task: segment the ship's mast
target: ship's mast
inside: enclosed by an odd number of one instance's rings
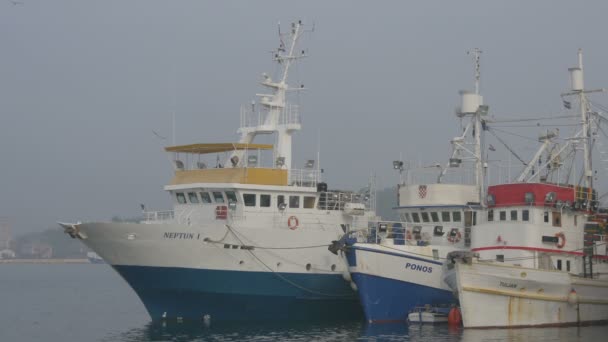
[[[487,115],[488,110],[488,106],[483,105],[483,99],[480,93],[480,55],[482,51],[476,48],[466,53],[473,56],[474,66],[475,88],[474,92],[466,91],[460,91],[462,103],[456,114],[459,118],[470,118],[470,121],[465,128],[461,136],[456,137],[452,139],[452,154],[448,164],[443,168],[436,182],[441,183],[449,168],[459,167],[463,160],[475,161],[475,184],[477,188],[479,201],[483,204],[485,201],[485,160],[482,149],[484,129],[482,123],[482,116]],[[473,139],[467,139],[469,134],[473,134]]]
[[[578,67],[568,69],[571,76],[571,91],[562,94],[562,97],[567,96],[577,96],[579,100],[582,129],[577,137],[581,137],[577,141],[582,141],[584,157],[583,158],[584,165],[583,176],[585,187],[588,187],[587,209],[591,210],[593,200],[592,196],[593,182],[592,148],[590,141],[592,137],[592,123],[589,117],[593,114],[589,111],[586,95],[587,93],[607,92],[605,88],[589,90],[584,89],[583,66],[583,60],[582,49],[578,49]]]
[[[483,134],[481,122],[481,118],[482,112],[481,107],[483,103],[480,94],[480,55],[482,51],[477,48],[472,49],[469,53],[473,55],[475,70],[475,93],[479,100],[479,105],[478,110],[474,113],[475,135],[475,148],[476,170],[476,184],[478,188],[480,202],[485,204],[485,191],[484,176],[485,172],[484,167],[484,161],[482,147],[482,134]]]
[[[303,87],[290,89],[286,83],[292,63],[305,56],[304,51],[297,50],[297,44],[304,31],[302,27],[302,21],[291,23],[290,31],[286,34],[282,34],[279,27],[280,46],[274,53],[273,59],[281,68],[280,80],[276,82],[267,74],[263,74],[264,80],[260,83],[273,92],[269,94],[255,94],[260,98],[259,102],[266,113],[264,120],[257,125],[241,127],[238,131],[241,135],[240,143],[251,143],[256,135],[277,133],[274,166],[291,170],[292,156],[292,134],[296,131],[301,129],[299,114],[297,107],[288,106],[286,99],[286,93],[290,90],[302,90]],[[231,157],[238,156],[238,160],[242,159],[242,151],[235,151]],[[284,37],[289,39],[286,46],[283,40]]]
[[[584,173],[585,185],[588,189],[592,189],[593,185],[592,159],[590,145],[589,143],[590,137],[589,117],[587,109],[584,86],[582,49],[578,49],[578,72],[580,72],[580,89],[572,89],[576,92],[578,92],[579,99],[583,133],[584,168]],[[576,72],[574,67],[571,72]],[[575,73],[573,73],[573,77],[577,77]],[[591,205],[590,200],[587,205]]]

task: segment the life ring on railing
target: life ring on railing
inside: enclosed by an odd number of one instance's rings
[[[295,216],[290,216],[287,221],[287,222],[289,229],[294,230],[299,227],[299,221],[297,217]]]
[[[448,241],[452,243],[458,243],[461,239],[462,235],[461,235],[460,231],[455,228],[453,228],[448,235]]]
[[[558,240],[556,243],[556,247],[561,249],[562,248],[565,246],[566,241],[565,236],[563,232],[562,232],[555,234],[555,236]]]

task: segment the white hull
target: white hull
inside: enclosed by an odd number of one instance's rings
[[[587,279],[574,276],[566,272],[543,270],[474,262],[470,264],[457,262],[452,270],[447,272],[446,281],[458,295],[461,307],[464,328],[512,327],[551,326],[602,323],[608,322],[608,281]],[[570,292],[574,290],[576,294]]]
[[[83,242],[98,254],[111,265],[198,268],[218,270],[307,273],[328,273],[341,274],[345,269],[344,264],[334,255],[327,250],[328,242],[339,238],[343,233],[339,228],[333,229],[287,229],[242,227],[235,225],[229,228],[221,220],[201,226],[178,224],[88,223],[78,226]],[[254,249],[242,249],[249,245]],[[318,246],[314,248],[302,248],[302,247]]]

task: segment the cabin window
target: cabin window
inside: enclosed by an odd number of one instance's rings
[[[433,222],[439,222],[439,216],[437,212],[431,212],[431,218]]]
[[[452,212],[453,222],[461,222],[461,212],[457,211]]]
[[[404,215],[406,223],[407,222],[411,222],[410,214],[409,213],[405,213]]]
[[[222,192],[213,192],[213,196],[216,203],[225,203],[224,198],[222,194]]]
[[[500,221],[505,221],[506,219],[506,211],[500,211],[499,213],[499,217]]]
[[[522,220],[525,221],[529,221],[529,210],[522,210]]]
[[[548,223],[549,221],[549,213],[545,211],[543,214],[543,219],[545,223]]]
[[[277,205],[286,204],[285,200],[285,196],[283,195],[278,195],[277,198]]]
[[[428,223],[429,221],[429,216],[427,212],[422,212],[421,214],[422,220],[424,223]]]
[[[188,192],[188,196],[189,202],[194,204],[199,203],[199,200],[197,194],[194,192]]]
[[[518,218],[518,211],[516,210],[511,210],[510,213],[510,220],[512,221],[516,221]]]
[[[561,221],[561,212],[552,212],[552,225],[555,227],[560,227],[562,226]]]
[[[487,216],[487,221],[490,222],[494,221],[494,210],[489,210]]]
[[[442,221],[445,222],[450,222],[450,213],[446,211],[445,211],[441,213],[442,215]]]
[[[256,194],[243,194],[243,198],[245,206],[251,207],[255,207],[256,205]]]
[[[577,226],[577,216],[579,215],[574,215],[574,226]]]
[[[562,261],[563,260],[559,259],[557,261],[557,268],[558,270],[562,270]]]
[[[415,212],[411,214],[413,215],[412,216],[413,222],[417,223],[421,222],[420,221],[419,213]]]
[[[271,195],[265,194],[261,194],[260,197],[260,207],[270,207],[271,205]]]
[[[178,202],[178,203],[183,204],[187,203],[186,198],[184,194],[184,193],[179,192],[177,193],[176,194],[176,198]]]
[[[433,256],[434,260],[439,260],[439,253],[437,249],[433,249],[432,252],[433,252]]]
[[[472,224],[475,225],[476,225],[477,221],[477,212],[473,212],[472,214],[473,218],[473,220]]]
[[[229,203],[231,202],[236,203],[238,202],[237,199],[236,193],[233,191],[226,191],[226,196]]]
[[[300,206],[300,196],[289,196],[289,207],[292,208],[299,208]]]
[[[444,234],[443,230],[443,226],[435,226],[434,228],[433,235],[436,236],[443,236]]]
[[[211,203],[212,201],[210,196],[208,192],[200,192],[199,194],[201,198],[203,204],[204,203]]]
[[[504,262],[504,255],[500,254],[502,255],[496,255],[496,261],[499,262]]]
[[[569,272],[570,272],[571,267],[570,260],[567,260],[566,263],[566,271]]]
[[[309,208],[314,208],[315,201],[316,197],[312,196],[305,196],[303,202],[304,208],[311,209]]]

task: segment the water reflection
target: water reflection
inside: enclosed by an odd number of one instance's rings
[[[413,325],[409,327],[405,324],[381,324],[371,325],[357,321],[353,322],[339,322],[317,323],[304,322],[292,323],[227,323],[206,325],[202,322],[168,322],[150,323],[142,327],[111,335],[105,341],[267,341],[406,341],[525,341],[582,341],[603,339],[608,332],[608,326],[586,327],[511,329],[471,329],[453,328],[446,325]]]

